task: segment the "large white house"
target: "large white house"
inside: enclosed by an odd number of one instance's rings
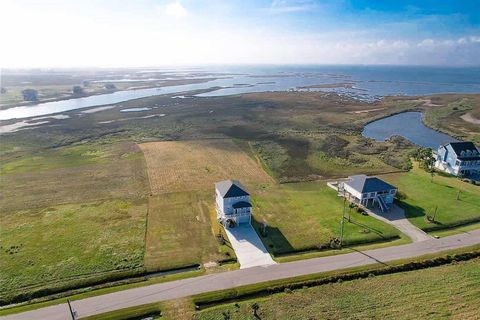
[[[225,227],[233,227],[240,224],[251,224],[251,219],[252,207],[249,194],[239,181],[235,180],[226,180],[215,183],[216,203],[217,218]]]
[[[397,188],[376,177],[369,177],[365,175],[356,175],[348,178],[348,180],[339,184],[339,190],[340,192],[344,191],[347,198],[352,201],[365,206],[372,206],[377,204],[383,212],[388,211],[391,204],[393,203]]]
[[[477,147],[471,142],[453,142],[440,146],[437,151],[437,158],[434,166],[438,169],[453,175],[458,176],[474,177],[480,175],[480,153]]]

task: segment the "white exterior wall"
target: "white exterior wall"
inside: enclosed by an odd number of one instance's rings
[[[218,190],[216,190],[216,201],[217,219],[225,220],[226,218],[234,220],[237,224],[244,223],[251,223],[251,208],[247,209],[249,210],[248,214],[237,216],[232,214],[234,213],[233,204],[238,202],[243,201],[251,203],[250,200],[250,196],[246,196],[227,198],[223,198]]]
[[[442,146],[438,148],[437,155],[437,159],[434,165],[437,169],[441,170],[453,175],[458,176],[463,172],[468,171],[471,173],[476,172],[480,172],[480,161],[476,160],[467,160],[469,159],[462,160],[458,160],[457,156],[451,146],[447,145],[446,147]]]
[[[221,196],[219,191],[216,188],[216,205],[217,215],[217,219],[223,216],[224,214],[224,200],[222,196]]]

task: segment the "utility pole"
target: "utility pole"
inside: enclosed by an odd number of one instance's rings
[[[76,320],[76,313],[73,309],[70,303],[69,299],[67,299],[67,302],[69,309],[72,320]]]
[[[344,224],[346,207],[346,200],[345,191],[344,189],[343,196],[344,199],[343,204],[343,208],[341,224],[341,229],[340,244],[341,248],[343,246],[344,230]]]
[[[436,206],[435,209],[433,216],[433,222],[435,222],[436,214],[437,214],[438,206]]]

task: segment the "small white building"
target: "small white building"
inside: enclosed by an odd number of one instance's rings
[[[369,177],[365,175],[356,175],[348,178],[348,180],[343,182],[339,185],[339,191],[345,191],[345,195],[348,199],[367,207],[377,204],[383,212],[388,211],[391,204],[393,203],[397,188],[376,177]]]
[[[217,218],[225,227],[233,227],[240,224],[251,224],[251,219],[252,207],[249,194],[239,181],[235,180],[226,180],[215,183],[216,203]]]

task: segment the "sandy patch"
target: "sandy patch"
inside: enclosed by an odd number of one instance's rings
[[[430,98],[427,98],[423,99],[411,100],[414,102],[422,102],[424,106],[431,107],[439,107],[443,105],[441,105],[432,103],[431,99]]]
[[[480,124],[480,119],[475,118],[471,113],[467,113],[463,115],[460,118],[465,121],[474,124]]]
[[[2,126],[0,126],[0,134],[4,133],[8,133],[15,132],[22,129],[23,128],[31,126],[35,126],[45,124],[50,122],[48,121],[42,121],[31,123],[30,123],[26,121],[22,121],[11,124]]]
[[[359,114],[372,112],[386,109],[384,108],[376,108],[372,109],[367,109],[355,111],[350,111],[346,113],[353,114]]]
[[[112,105],[113,106],[105,106],[93,108],[86,110],[85,110],[81,112],[87,114],[94,113],[110,109],[111,109],[116,107]]]

